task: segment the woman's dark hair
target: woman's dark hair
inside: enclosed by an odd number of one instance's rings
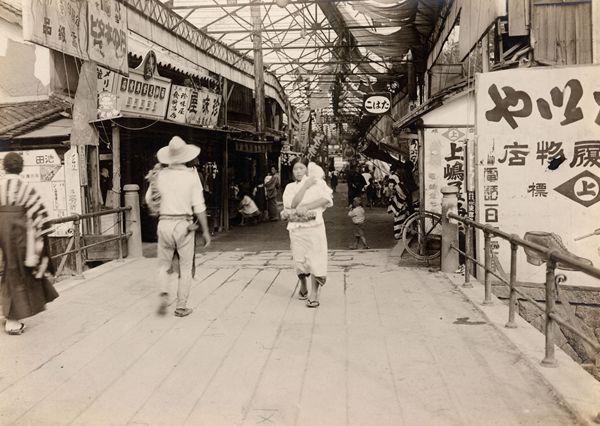
[[[296,157],[292,160],[291,160],[290,164],[292,168],[294,167],[296,163],[300,162],[306,166],[307,168],[309,162],[308,158],[300,156]]]
[[[14,152],[10,152],[4,157],[3,162],[3,167],[6,173],[11,174],[20,174],[23,170],[23,166],[24,162],[22,156]]]

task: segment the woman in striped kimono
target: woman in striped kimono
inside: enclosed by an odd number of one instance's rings
[[[390,198],[388,209],[388,213],[393,215],[394,219],[394,223],[393,227],[394,231],[394,238],[397,240],[401,239],[403,227],[406,220],[409,215],[409,209],[407,201],[406,191],[399,178],[396,174],[391,174],[389,177],[389,182],[388,184],[392,190],[392,195]]]
[[[30,317],[44,310],[46,304],[59,296],[50,282],[50,272],[51,266],[48,255],[46,234],[49,230],[46,224],[48,215],[40,196],[33,187],[19,177],[23,169],[23,159],[18,153],[8,153],[3,161],[5,175],[0,181],[0,249],[2,250],[3,272],[0,291],[0,299],[3,315],[6,319],[5,330],[10,335],[21,335],[25,326],[20,320]]]

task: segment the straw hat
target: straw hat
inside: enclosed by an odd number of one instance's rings
[[[181,138],[178,136],[174,136],[170,141],[168,146],[161,148],[157,153],[158,162],[165,164],[183,164],[192,160],[198,156],[200,152],[200,148],[194,145],[188,144]]]

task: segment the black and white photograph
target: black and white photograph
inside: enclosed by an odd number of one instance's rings
[[[600,0],[0,0],[0,425],[38,426],[87,425],[325,426],[600,425]]]

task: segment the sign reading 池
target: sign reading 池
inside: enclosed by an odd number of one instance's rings
[[[378,115],[387,113],[390,110],[391,106],[390,96],[389,93],[384,93],[380,94],[374,94],[366,95],[363,100],[363,107],[364,111],[370,114],[374,114]]]
[[[467,159],[467,153],[473,150],[473,128],[425,128],[424,133],[424,169],[426,186],[425,191],[425,210],[441,213],[442,196],[441,189],[446,186],[455,186],[458,190],[458,214],[474,218],[474,198],[468,196],[466,183],[468,174],[467,164],[473,165]]]
[[[600,66],[519,69],[487,73],[477,75],[478,191],[479,221],[523,237],[528,233],[544,231],[555,235],[536,234],[557,248],[567,250],[600,266],[600,237],[577,238],[600,228],[600,117]],[[525,256],[520,256],[518,280],[544,282],[545,267],[529,264]],[[510,256],[509,243],[493,240],[493,251],[502,269],[508,273]],[[574,284],[589,283],[584,274],[571,274],[576,276],[568,281]],[[542,263],[531,258],[532,263]]]
[[[81,213],[81,198],[79,172],[79,159],[77,147],[72,147],[62,156],[54,149],[27,150],[17,152],[23,157],[24,163],[23,170],[19,177],[32,185],[41,198],[50,218],[58,218]],[[56,237],[73,235],[72,223],[53,225],[54,232],[50,235]],[[1,152],[0,157],[0,177],[4,174],[1,164],[3,159],[7,152]]]
[[[87,14],[87,1],[83,0],[24,0],[22,4],[23,24],[23,35],[25,40],[83,59],[88,59],[87,41],[88,37]]]
[[[167,114],[167,119],[176,122],[208,127],[213,127],[217,125],[221,106],[221,102],[222,96],[208,91],[198,90],[189,87],[174,85],[173,84],[170,97]]]
[[[88,2],[88,26],[89,30],[88,53],[90,59],[108,68],[127,75],[128,70],[127,51],[127,15],[125,7],[116,0],[103,0],[101,1],[92,1]]]

